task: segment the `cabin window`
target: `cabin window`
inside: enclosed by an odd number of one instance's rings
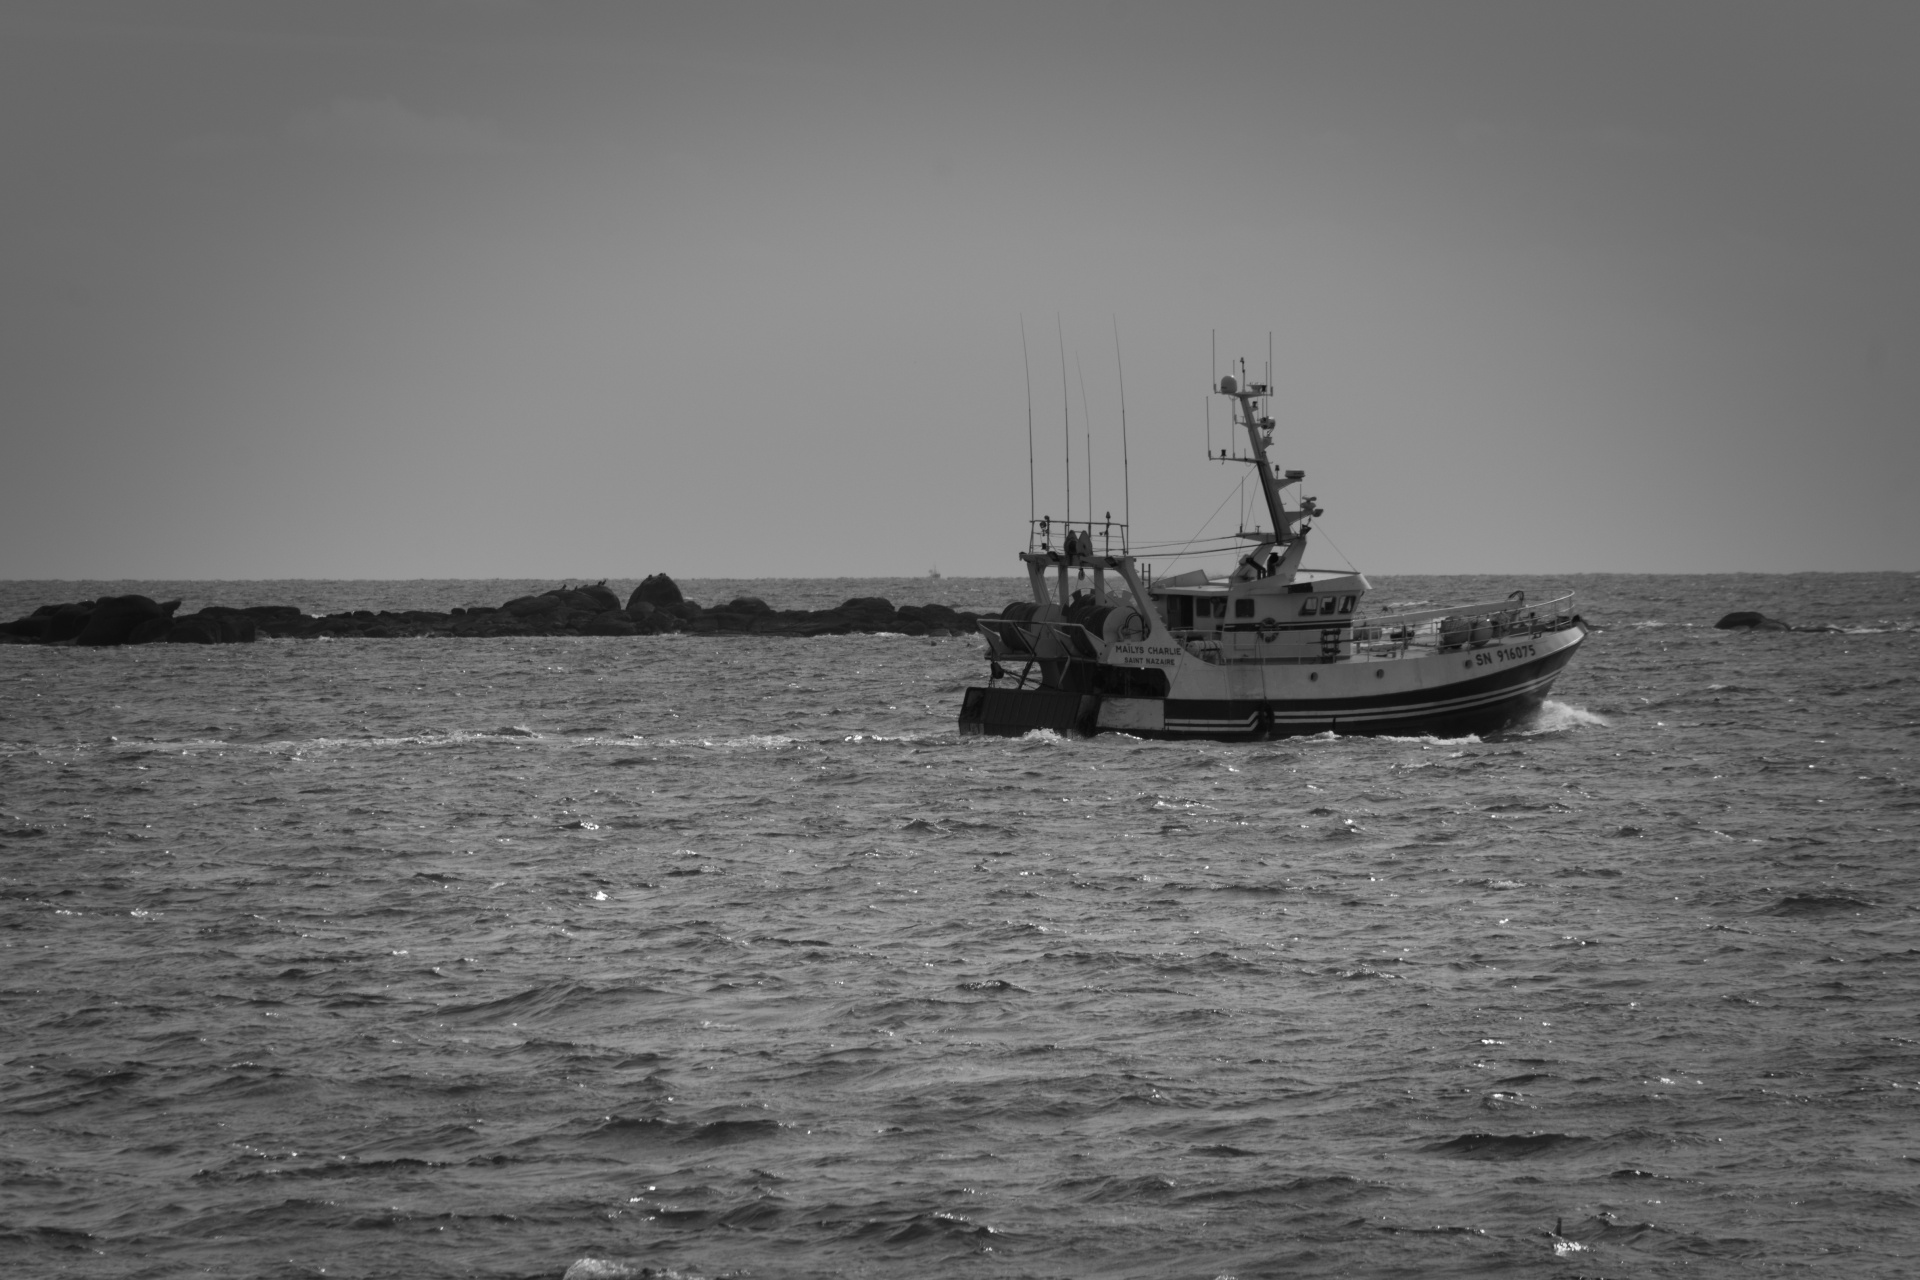
[[[1254,614],[1254,601],[1250,598],[1240,598],[1235,601],[1235,616],[1239,618],[1251,618]]]
[[[1300,612],[1302,616],[1311,616],[1317,614],[1319,601],[1318,597],[1310,596],[1303,601]]]
[[[1356,600],[1355,596],[1349,595],[1342,598],[1340,612],[1344,614],[1351,614],[1355,608]]]
[[[1222,618],[1226,617],[1226,601],[1224,597],[1216,597],[1211,602],[1211,613],[1213,617]]]

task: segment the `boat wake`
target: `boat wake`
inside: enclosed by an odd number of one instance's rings
[[[1526,736],[1561,732],[1582,727],[1610,728],[1610,722],[1598,714],[1548,698],[1526,723],[1512,732]]]

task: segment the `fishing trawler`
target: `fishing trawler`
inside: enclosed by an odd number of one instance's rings
[[[1360,572],[1304,568],[1312,520],[1325,513],[1303,490],[1303,470],[1276,471],[1270,459],[1275,422],[1265,413],[1270,386],[1246,381],[1243,361],[1240,376],[1221,376],[1213,390],[1233,402],[1233,426],[1244,431],[1247,451],[1221,449],[1215,460],[1248,463],[1257,481],[1272,528],[1237,532],[1231,550],[1248,547],[1227,572],[1192,571],[1155,579],[1144,577],[1130,549],[1126,523],[1031,519],[1028,549],[1021,553],[1033,596],[977,623],[989,647],[990,682],[964,691],[960,731],[1015,736],[1038,729],[1084,734],[1113,730],[1150,738],[1253,739],[1313,734],[1464,736],[1513,728],[1537,709],[1589,630],[1573,609],[1573,594],[1530,603],[1520,591],[1490,602],[1421,610],[1369,609],[1369,582]]]

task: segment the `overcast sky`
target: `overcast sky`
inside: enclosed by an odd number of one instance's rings
[[[298,4],[10,0],[0,12],[0,577],[798,576],[1015,573],[1029,507],[1022,319],[1031,346],[1041,512],[1065,512],[1063,433],[1072,432],[1074,516],[1088,512],[1086,435],[1093,434],[1092,510],[1124,512],[1114,331],[1122,344],[1135,537],[1161,542],[1237,521],[1239,472],[1203,458],[1211,344],[1260,368],[1273,332],[1281,465],[1303,468],[1327,513],[1313,563],[1383,572],[1920,570],[1920,4],[1684,3],[676,5],[394,0]]]

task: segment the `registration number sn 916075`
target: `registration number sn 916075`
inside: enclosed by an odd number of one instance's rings
[[[1529,643],[1508,647],[1482,650],[1475,653],[1475,666],[1485,666],[1523,660],[1537,656],[1536,645]]]

